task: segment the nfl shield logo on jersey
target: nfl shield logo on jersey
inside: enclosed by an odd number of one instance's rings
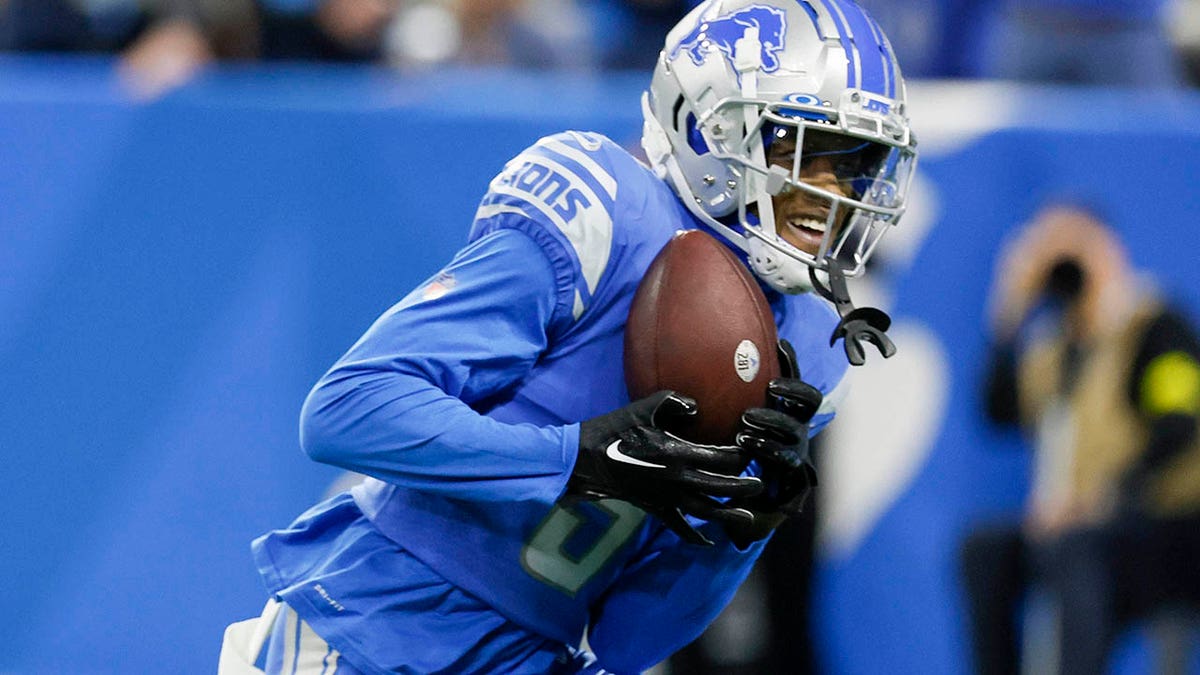
[[[457,285],[457,281],[453,273],[447,272],[442,272],[422,290],[422,298],[425,300],[434,300],[442,297]]]

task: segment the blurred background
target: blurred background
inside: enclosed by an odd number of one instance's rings
[[[695,3],[663,0],[0,0],[0,382],[0,448],[8,466],[0,496],[0,630],[9,644],[0,657],[1,673],[213,673],[225,624],[258,614],[265,599],[247,548],[252,537],[290,522],[342,477],[309,461],[297,447],[297,411],[310,386],[383,310],[437,270],[463,242],[480,196],[506,160],[541,136],[568,128],[598,131],[638,152],[641,94],[666,31]],[[713,630],[661,670],[676,673],[969,673],[974,669],[959,552],[965,537],[983,523],[1023,517],[1036,454],[1019,432],[990,423],[981,394],[995,340],[988,315],[1001,252],[1020,228],[1056,200],[1085,203],[1118,234],[1131,259],[1189,319],[1200,311],[1200,95],[1200,0],[862,0],[890,37],[909,81],[910,109],[923,154],[910,208],[859,291],[892,313],[899,355],[855,371],[856,393],[819,446],[822,487],[814,517],[781,533],[757,571]],[[1153,614],[1121,625],[1109,668],[1122,673],[1162,672],[1165,646]],[[1192,610],[1172,602],[1170,649],[1185,672],[1200,672]],[[1018,633],[1046,618],[1032,602],[1018,611]]]

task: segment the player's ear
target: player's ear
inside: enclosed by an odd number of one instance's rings
[[[787,378],[800,379],[800,375],[794,348],[788,340],[781,338],[777,344],[777,350],[780,366],[781,376]]]

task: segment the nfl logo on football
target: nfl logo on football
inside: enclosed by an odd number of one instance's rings
[[[735,368],[738,375],[744,382],[750,382],[754,380],[759,370],[760,359],[759,352],[755,344],[749,340],[742,340],[737,347],[735,351]]]

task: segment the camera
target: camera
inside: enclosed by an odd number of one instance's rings
[[[1047,273],[1043,291],[1043,295],[1049,300],[1064,307],[1068,307],[1074,304],[1082,294],[1086,281],[1086,274],[1079,260],[1073,257],[1061,257],[1054,262]]]

